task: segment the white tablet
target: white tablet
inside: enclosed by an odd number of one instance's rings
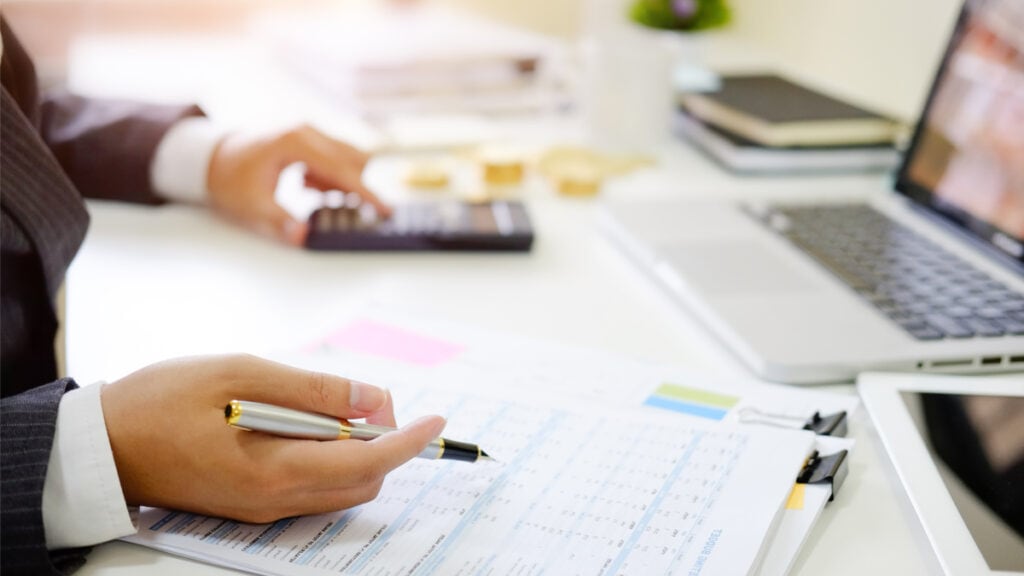
[[[944,573],[951,576],[1024,573],[1024,377],[997,379],[867,373],[858,377],[858,390]]]

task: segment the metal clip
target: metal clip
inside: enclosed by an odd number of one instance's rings
[[[847,413],[844,411],[840,411],[833,414],[822,416],[819,412],[815,412],[804,424],[803,429],[814,431],[817,435],[837,437],[845,437],[847,433]]]
[[[847,432],[847,416],[845,411],[840,411],[833,414],[822,416],[820,412],[816,412],[808,418],[781,413],[766,412],[750,406],[739,409],[738,418],[741,423],[753,423],[793,429],[800,428],[802,423],[802,429],[812,431],[818,435],[838,437],[844,437]]]
[[[832,488],[829,501],[833,500],[848,473],[847,456],[848,450],[841,450],[833,454],[821,457],[816,450],[810,457],[797,478],[797,483],[806,484],[822,484],[827,482]]]

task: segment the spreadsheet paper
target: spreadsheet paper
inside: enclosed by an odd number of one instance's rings
[[[432,574],[554,574],[559,575],[746,574],[754,572],[771,530],[815,439],[810,432],[729,426],[718,423],[684,422],[657,414],[631,415],[590,409],[583,411],[534,406],[459,392],[403,390],[404,412],[411,414],[441,413],[449,419],[450,437],[477,443],[498,461],[477,463],[413,460],[389,474],[377,500],[349,510],[258,525],[154,508],[141,510],[138,534],[125,539],[173,553],[260,574],[341,574],[382,576]]]

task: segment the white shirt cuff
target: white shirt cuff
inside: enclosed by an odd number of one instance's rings
[[[157,194],[168,200],[190,203],[204,203],[208,195],[207,184],[207,174],[214,150],[223,137],[228,133],[224,127],[218,126],[205,117],[188,117],[174,124],[159,143],[150,167],[150,182]]]
[[[67,393],[62,397],[58,412],[55,436],[44,485],[42,508],[47,548],[52,550],[93,545],[135,533],[137,528],[123,495],[107,433],[100,397],[103,383],[96,383]]]

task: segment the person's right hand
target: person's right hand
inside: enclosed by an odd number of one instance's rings
[[[255,231],[280,239],[291,245],[301,246],[308,234],[308,224],[297,220],[275,201],[275,193],[281,171],[298,162],[305,164],[305,185],[325,192],[335,190],[354,193],[385,218],[392,210],[362,183],[362,173],[370,157],[352,146],[332,138],[310,126],[301,126],[277,133],[267,134],[241,132],[228,134],[216,147],[210,161],[207,176],[208,200],[215,213]]]
[[[325,441],[287,439],[228,427],[224,415],[225,404],[234,399],[255,401],[351,419],[361,418],[378,425],[395,426],[390,394],[384,389],[330,375],[306,371],[248,356],[230,356],[185,358],[154,364],[104,387],[101,399],[110,442],[124,495],[130,505],[157,506],[258,523],[270,522],[284,517],[340,510],[372,500],[378,494],[385,474],[421,452],[446,424],[440,416],[423,417],[402,428],[368,442],[353,440]]]

